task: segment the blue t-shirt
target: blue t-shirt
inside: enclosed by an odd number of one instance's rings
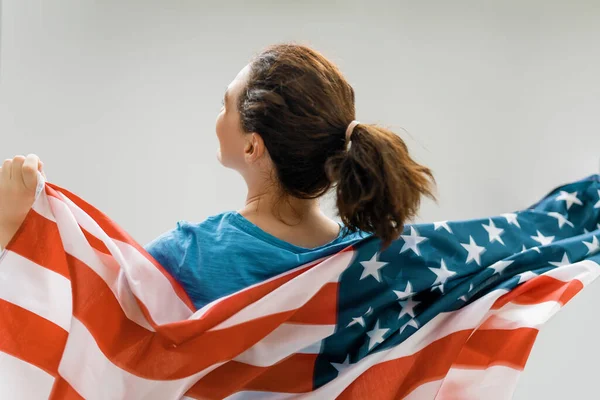
[[[147,245],[146,249],[182,286],[198,309],[213,301],[302,265],[337,252],[367,236],[365,232],[348,233],[346,229],[342,228],[337,238],[325,245],[310,249],[297,246],[284,241],[264,231],[237,212],[226,212],[209,218],[198,224],[180,221],[176,228],[163,234]]]

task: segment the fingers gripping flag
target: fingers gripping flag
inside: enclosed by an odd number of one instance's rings
[[[370,237],[339,253],[295,269],[195,310],[183,290],[144,249],[105,215],[66,190],[46,183],[21,228],[0,257],[0,399],[281,399],[304,398],[327,399],[459,399],[510,398],[541,326],[600,272],[600,176],[593,176],[558,188],[527,209],[484,219],[407,226],[402,236],[383,252],[377,239]]]

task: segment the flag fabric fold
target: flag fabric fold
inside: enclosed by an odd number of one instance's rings
[[[510,399],[542,325],[600,274],[600,176],[595,175],[556,188],[529,208],[488,218],[407,225],[401,237],[382,251],[379,240],[371,236],[338,253],[297,268],[196,309],[181,287],[143,248],[107,216],[67,190],[46,182],[23,224],[0,257],[0,398],[21,399],[414,399]]]

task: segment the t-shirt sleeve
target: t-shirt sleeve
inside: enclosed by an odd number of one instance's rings
[[[185,240],[185,234],[181,229],[180,225],[178,224],[177,228],[164,233],[149,243],[144,247],[147,252],[161,264],[166,271],[176,279],[180,281],[180,275],[182,262],[185,252],[184,246]]]

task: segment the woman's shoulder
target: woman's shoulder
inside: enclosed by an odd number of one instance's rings
[[[229,211],[217,214],[208,217],[204,220],[200,222],[196,222],[187,220],[178,220],[173,228],[163,233],[154,240],[156,241],[180,241],[190,236],[195,236],[203,233],[204,232],[210,234],[214,233],[214,231],[230,220],[234,212]]]
[[[143,247],[144,249],[171,272],[176,272],[181,265],[186,255],[197,254],[196,250],[201,243],[203,248],[211,248],[215,244],[210,242],[216,240],[219,236],[218,231],[228,224],[227,221],[230,217],[231,212],[225,212],[208,217],[203,222],[194,222],[186,220],[181,220],[177,221],[174,227],[164,232]]]

